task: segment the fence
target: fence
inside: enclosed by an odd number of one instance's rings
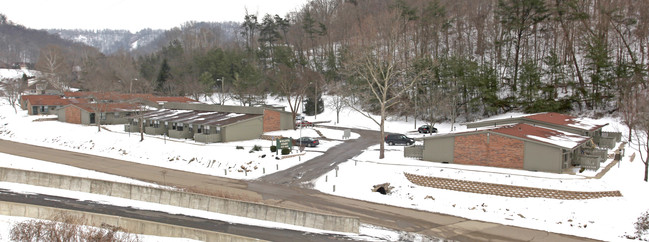
[[[616,138],[614,137],[600,137],[598,143],[599,147],[605,148],[607,149],[611,149],[615,148],[616,142]]]
[[[600,158],[599,156],[589,155],[580,155],[579,158],[580,162],[580,166],[585,168],[587,169],[598,170],[600,167]]]
[[[601,137],[609,137],[614,138],[616,142],[620,142],[621,140],[621,136],[622,136],[621,132],[604,132],[603,130]]]
[[[584,153],[587,155],[596,156],[600,158],[600,162],[605,162],[608,157],[608,151],[605,149],[591,148],[593,149],[584,149]]]
[[[404,157],[411,158],[419,159],[423,159],[423,153],[424,147],[421,145],[415,145],[411,146],[408,146],[404,148]]]

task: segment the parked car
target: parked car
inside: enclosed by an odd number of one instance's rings
[[[296,122],[296,125],[295,125],[297,128],[302,127],[313,127],[314,125],[313,123],[305,120],[303,120]]]
[[[305,119],[305,117],[301,115],[296,115],[295,120],[296,123],[301,122]]]
[[[407,145],[411,145],[415,143],[414,139],[408,137],[402,134],[388,134],[385,138],[385,142],[389,145],[402,144]]]
[[[437,128],[433,127],[430,125],[423,125],[419,127],[418,130],[419,133],[436,133],[438,132]]]
[[[302,138],[294,139],[293,140],[293,145],[298,146],[303,145],[301,146],[316,147],[318,144],[319,146],[319,140],[314,138],[308,137],[300,137]]]

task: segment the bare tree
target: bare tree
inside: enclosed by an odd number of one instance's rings
[[[373,121],[380,127],[380,151],[379,158],[384,159],[384,145],[383,138],[385,135],[385,121],[387,117],[387,110],[394,105],[398,103],[397,101],[406,91],[411,89],[414,84],[419,81],[421,75],[411,76],[407,76],[406,73],[412,73],[407,66],[403,66],[402,63],[397,62],[391,54],[384,55],[376,54],[377,49],[370,49],[363,53],[361,57],[349,64],[348,68],[361,82],[365,83],[365,92],[361,93],[357,93],[357,98],[361,98],[367,100],[373,100],[378,103],[380,120],[378,120],[369,113],[360,109],[357,105],[351,105],[352,108]]]
[[[70,73],[72,69],[66,61],[65,52],[61,47],[54,45],[50,45],[45,48],[41,50],[40,56],[36,65],[36,69],[44,73],[51,85],[61,91],[65,91],[65,85],[62,80],[69,71]]]
[[[113,71],[114,75],[118,80],[119,83],[121,84],[119,90],[123,92],[133,93],[134,91],[133,84],[137,85],[137,80],[140,79],[138,70],[133,57],[128,52],[124,51],[120,51],[107,57],[107,62],[110,66]]]
[[[298,66],[295,68],[291,68],[283,64],[278,64],[277,69],[273,75],[277,80],[275,81],[277,90],[279,95],[287,99],[292,115],[294,121],[298,111],[306,92],[309,82],[308,80],[315,78],[318,74],[309,69],[302,66]]]
[[[4,98],[12,107],[17,114],[17,110],[16,106],[21,95],[25,88],[22,80],[18,78],[2,78],[0,81],[0,96],[4,97]]]
[[[638,150],[640,158],[644,165],[644,180],[645,182],[649,181],[649,161],[647,156],[649,155],[649,95],[645,89],[639,94],[638,103],[638,118],[635,127],[634,131],[637,143],[636,143]]]
[[[347,93],[345,90],[346,86],[341,82],[336,82],[331,85],[330,86],[330,90],[329,94],[331,95],[331,100],[329,103],[329,105],[332,109],[336,111],[336,123],[340,123],[340,111],[347,106],[348,102],[346,99],[346,95]]]

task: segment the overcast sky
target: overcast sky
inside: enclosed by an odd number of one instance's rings
[[[288,12],[295,10],[305,4],[307,0],[159,0],[0,0],[0,13],[4,14],[11,21],[29,28],[38,29],[47,29],[51,28],[64,29],[125,29],[135,32],[143,28],[162,29],[168,29],[179,26],[188,21],[207,21],[212,22],[233,21],[242,22],[247,8],[249,13],[257,13],[261,18],[267,13],[283,16]]]

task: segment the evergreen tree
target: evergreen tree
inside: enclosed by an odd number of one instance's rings
[[[517,92],[518,78],[520,63],[521,49],[532,26],[539,24],[548,17],[548,10],[545,5],[545,1],[541,0],[499,0],[497,13],[504,28],[510,31],[513,36],[510,40],[514,42],[514,67],[511,87],[513,96]]]
[[[323,100],[321,95],[320,94],[317,98],[312,95],[308,95],[307,99],[305,101],[305,108],[304,113],[310,116],[323,113],[325,108],[324,105]],[[315,110],[315,102],[316,98],[318,103],[317,107],[318,109],[316,114]]]
[[[167,62],[167,59],[164,59],[161,65],[160,70],[156,79],[155,90],[156,92],[164,94],[169,94],[170,90],[168,86],[167,82],[171,77],[171,69]]]

